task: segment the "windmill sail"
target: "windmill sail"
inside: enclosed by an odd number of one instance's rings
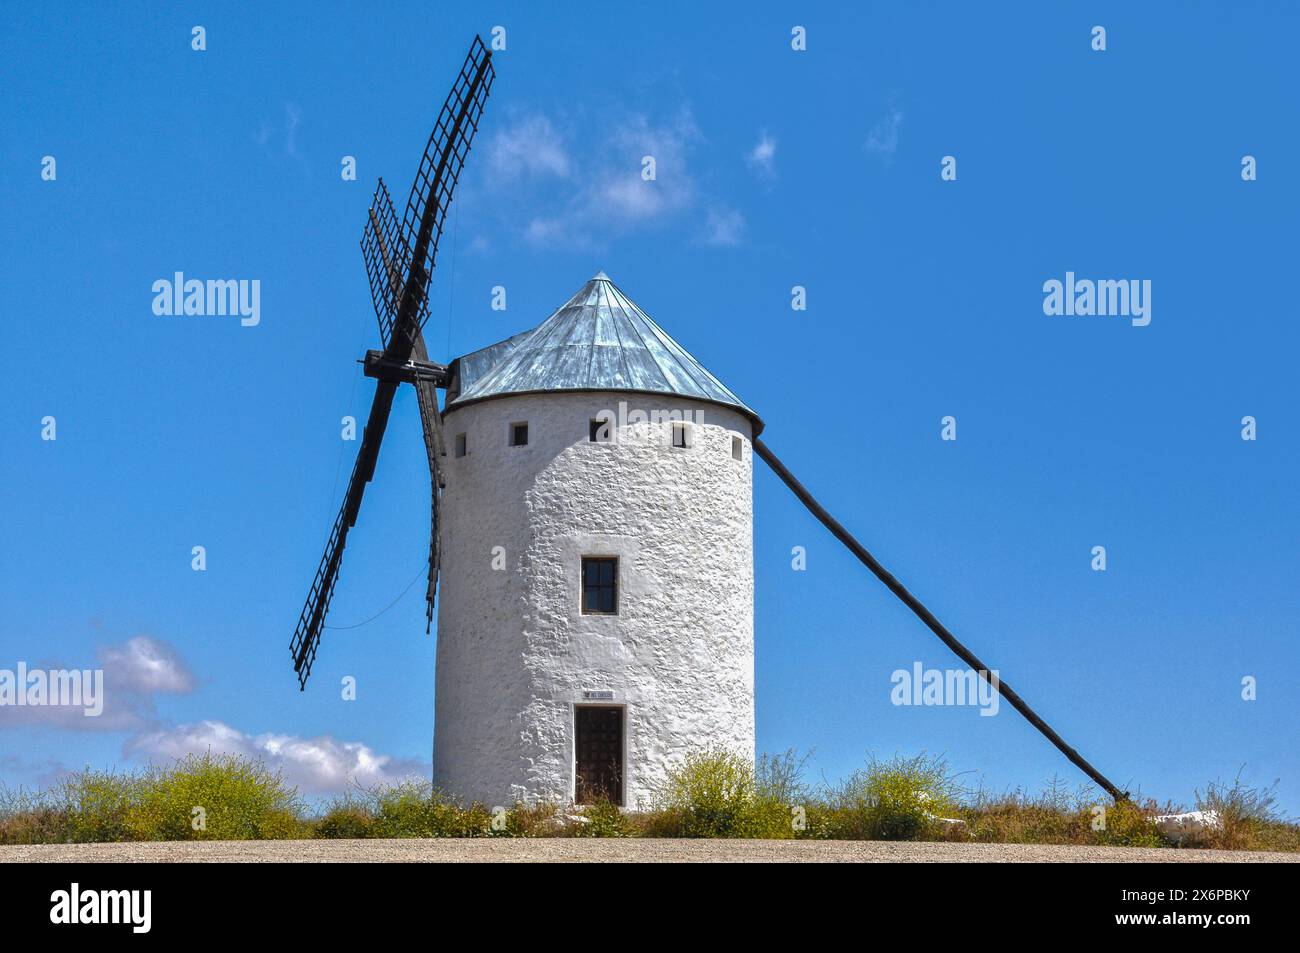
[[[393,342],[396,348],[413,346],[414,330],[422,327],[427,315],[427,283],[433,270],[448,208],[456,185],[471,147],[495,74],[491,62],[491,53],[476,36],[455,84],[440,113],[417,171],[403,217],[402,236],[411,257],[399,309],[397,336]],[[410,354],[398,351],[389,356],[405,358]]]
[[[373,477],[379,449],[388,421],[397,384],[381,381],[377,387],[361,444],[344,499],[291,641],[291,652],[301,688],[305,687],[319,645],[320,635],[336,583],[349,530],[355,524],[366,485]]]
[[[382,340],[385,348],[390,345],[392,328],[396,319],[398,302],[409,256],[387,188],[381,177],[373,197],[361,245],[366,270]]]
[[[445,455],[441,415],[438,404],[436,387],[430,381],[420,380],[415,383],[418,398],[423,438],[430,475],[431,491],[431,505],[430,534],[426,596],[426,633],[431,626],[435,603],[440,559],[438,547],[438,531],[441,491],[444,485],[440,462],[440,458]],[[422,332],[418,332],[413,355],[416,360],[427,361],[427,350]]]
[[[480,38],[476,37],[435,125],[419,167],[400,227],[382,179],[375,193],[361,246],[384,347],[383,359],[387,365],[405,365],[412,357],[427,364],[427,349],[421,332],[428,315],[428,287],[447,210],[477,128],[494,76],[490,52]],[[340,513],[336,519],[289,647],[301,688],[305,688],[318,648],[350,529],[355,525],[366,484],[372,479],[398,384],[396,380],[380,379],[377,386],[358,455]],[[426,614],[431,621],[438,567],[437,543],[442,436],[435,384],[415,379],[432,485],[431,532]]]

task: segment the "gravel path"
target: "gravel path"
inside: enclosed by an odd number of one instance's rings
[[[1300,862],[1300,854],[1259,852],[1033,845],[804,841],[756,841],[644,839],[409,839],[401,840],[336,840],[35,845],[0,847],[0,862],[643,862],[1197,862]]]

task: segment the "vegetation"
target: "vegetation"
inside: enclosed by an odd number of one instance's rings
[[[1117,804],[1086,787],[1071,791],[1055,780],[1040,794],[967,791],[956,782],[942,758],[926,755],[869,761],[838,784],[815,787],[803,781],[804,759],[793,751],[759,757],[757,765],[718,747],[689,755],[651,806],[628,811],[606,801],[577,808],[548,804],[516,804],[507,808],[463,803],[421,781],[352,792],[312,814],[280,775],[256,760],[215,754],[185,757],[168,767],[126,773],[83,771],[40,793],[0,788],[0,844],[214,839],[516,837],[648,837],[813,839],[934,840],[961,842],[1190,847],[1300,851],[1300,825],[1278,814],[1274,789],[1214,781],[1196,795],[1195,809],[1216,812],[1222,823],[1172,839],[1157,828],[1154,816],[1180,812],[1177,806],[1140,798]]]
[[[260,762],[238,756],[190,755],[165,768],[152,768],[133,773],[84,771],[67,777],[49,791],[36,794],[0,790],[0,843],[100,842],[105,841],[282,839],[310,836],[311,826],[303,820],[303,810],[295,791],[285,785],[281,776]]]

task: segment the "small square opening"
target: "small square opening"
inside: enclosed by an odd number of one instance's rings
[[[613,421],[610,419],[592,419],[589,423],[589,442],[602,443],[608,443],[612,442],[612,435]]]
[[[455,435],[454,446],[454,453],[455,457],[460,458],[466,456],[467,452],[467,435],[463,433]]]
[[[518,447],[527,445],[529,441],[529,430],[528,423],[524,422],[519,422],[510,424],[510,446]]]
[[[742,460],[743,456],[743,442],[741,437],[737,436],[733,436],[731,442],[733,459],[738,460]]]
[[[675,448],[684,449],[690,447],[690,424],[683,422],[674,422],[672,425],[672,446]]]

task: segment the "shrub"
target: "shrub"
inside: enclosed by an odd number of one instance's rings
[[[1113,803],[1106,807],[1104,828],[1096,832],[1094,843],[1107,846],[1152,847],[1164,846],[1166,842],[1152,820],[1154,805],[1139,806],[1131,801],[1126,800]],[[1088,830],[1092,831],[1091,814],[1089,810]]]
[[[336,839],[358,839],[372,837],[376,819],[368,806],[348,797],[333,802],[322,816],[314,822],[314,835],[319,838]]]
[[[614,838],[635,836],[639,832],[636,824],[623,811],[619,806],[607,800],[601,800],[582,808],[579,813],[586,821],[573,824],[566,832],[577,837]]]
[[[945,760],[923,754],[909,759],[896,756],[886,763],[872,757],[866,768],[854,772],[829,794],[825,811],[819,811],[809,836],[842,839],[912,840],[935,838],[945,833],[945,827],[937,818],[941,816],[950,817],[955,810],[954,803],[958,790],[948,775]]]
[[[14,791],[0,784],[0,844],[28,844],[59,843],[69,841],[67,811],[52,804],[50,795],[30,792],[20,789]]]
[[[777,838],[793,836],[790,807],[774,799],[770,791],[759,787],[752,763],[722,748],[711,748],[688,755],[682,767],[671,773],[657,805],[656,816],[648,818],[644,830],[648,836],[747,838]]]
[[[136,834],[137,823],[133,815],[144,787],[144,777],[127,773],[95,772],[88,769],[61,780],[50,796],[64,813],[66,820],[66,839],[70,842],[109,842],[142,839]]]
[[[526,804],[517,802],[507,813],[506,835],[514,837],[540,837],[559,836],[563,834],[566,826],[557,805],[550,803]]]
[[[493,836],[491,812],[481,804],[462,806],[433,788],[429,781],[412,780],[387,788],[373,791],[375,820],[371,836],[394,838],[423,837],[453,837],[460,838]]]
[[[166,769],[151,769],[143,778],[137,779],[128,819],[135,840],[222,840],[283,839],[306,836],[309,831],[301,820],[301,809],[295,789],[286,786],[281,774],[257,760],[231,755],[214,755],[209,752],[202,755],[187,755]]]
[[[1286,820],[1277,810],[1275,793],[1278,782],[1264,789],[1243,784],[1240,770],[1230,786],[1218,780],[1209,783],[1204,792],[1196,790],[1196,810],[1217,812],[1221,822],[1219,829],[1207,828],[1187,841],[1187,845],[1225,849],[1300,850],[1300,827]]]

